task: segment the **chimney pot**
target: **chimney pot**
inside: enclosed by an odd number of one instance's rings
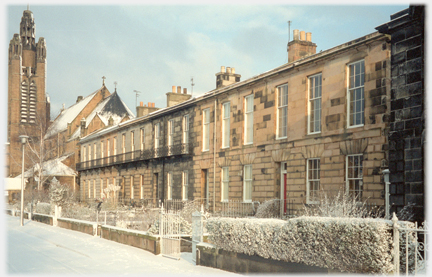
[[[141,100],[140,102],[140,106],[143,106],[143,102]]]
[[[231,69],[232,74],[235,74],[235,68],[234,67],[232,68]]]
[[[311,42],[311,32],[307,32],[306,35],[306,40],[309,42]]]
[[[176,86],[172,86],[172,92],[175,93],[176,91]]]
[[[181,86],[177,86],[177,93],[181,93]]]
[[[299,40],[299,30],[297,29],[296,28],[293,32],[293,40]]]
[[[301,31],[300,34],[300,39],[301,41],[305,41],[306,40],[305,37],[305,31]]]
[[[221,72],[224,73],[225,73],[225,66],[221,66]]]
[[[187,94],[187,88],[184,88],[183,90],[183,94]]]
[[[226,73],[231,73],[231,68],[229,67],[226,68]]]
[[[151,107],[151,102],[148,102],[148,107]]]

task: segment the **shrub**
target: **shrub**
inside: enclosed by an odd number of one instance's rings
[[[380,219],[300,217],[286,221],[274,219],[249,219],[211,218],[207,220],[207,228],[210,235],[209,239],[217,246],[225,250],[279,260],[338,270],[353,273],[388,273],[392,271],[391,243],[392,239],[387,227],[392,222]]]
[[[378,217],[382,214],[382,210],[375,206],[371,209],[370,205],[368,205],[366,201],[362,201],[357,197],[348,196],[346,193],[339,191],[337,195],[332,197],[328,196],[324,191],[318,205],[304,205],[304,216],[336,217],[361,218],[373,218]]]

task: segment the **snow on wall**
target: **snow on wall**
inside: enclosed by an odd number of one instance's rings
[[[388,228],[392,222],[380,219],[313,217],[300,217],[286,221],[275,219],[256,219],[210,218],[207,222],[207,229],[209,233],[209,238],[216,246],[225,250],[279,260],[338,270],[353,273],[388,273],[392,271],[392,241],[391,232]]]

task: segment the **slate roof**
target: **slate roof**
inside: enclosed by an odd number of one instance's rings
[[[113,120],[113,125],[117,125],[121,122],[123,118],[128,117],[131,119],[136,117],[132,112],[120,98],[116,91],[113,93],[97,105],[93,111],[85,118],[86,122],[86,128],[97,115],[105,125],[108,126],[108,121],[111,116]],[[70,139],[74,139],[80,136],[80,128],[77,129],[72,135]]]

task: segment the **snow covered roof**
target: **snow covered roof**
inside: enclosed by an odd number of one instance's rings
[[[118,125],[125,117],[134,118],[136,117],[132,112],[127,106],[120,98],[116,91],[109,96],[96,106],[94,110],[85,118],[86,122],[86,129],[88,126],[97,115],[105,125],[108,126],[108,122],[111,116],[113,120],[113,125]],[[74,139],[80,136],[80,128],[76,128],[78,129],[72,135],[70,139]]]
[[[94,92],[68,108],[63,110],[50,126],[45,136],[47,138],[53,135],[63,131],[67,130],[67,124],[72,122],[87,105],[90,102],[100,89],[99,89]]]
[[[42,167],[44,171],[42,171],[44,176],[70,176],[77,175],[75,171],[71,168],[65,165],[62,161],[63,161],[70,156],[74,154],[75,153],[71,153],[66,155],[65,155],[55,159],[49,160],[44,162]],[[34,175],[33,173],[37,171],[39,166],[39,164],[37,164],[23,173],[25,178],[33,177]],[[21,178],[21,174],[15,177],[16,178]]]

